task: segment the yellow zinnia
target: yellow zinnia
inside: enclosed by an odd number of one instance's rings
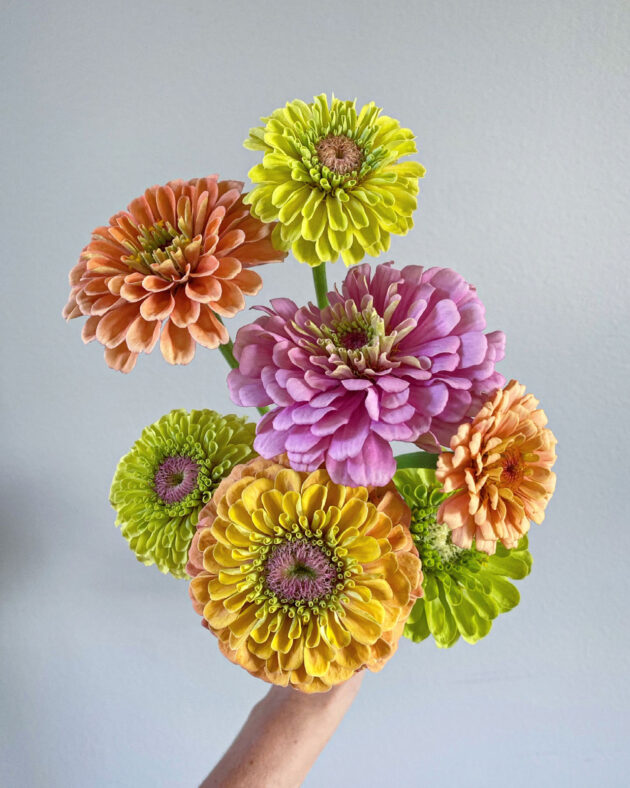
[[[265,125],[251,129],[244,147],[264,151],[263,160],[248,173],[255,187],[243,200],[251,206],[252,215],[264,222],[278,222],[271,236],[276,248],[292,252],[298,260],[313,266],[337,260],[340,254],[346,265],[358,263],[366,254],[377,256],[389,248],[391,234],[405,235],[413,225],[412,215],[417,206],[418,179],[424,176],[425,168],[417,162],[399,162],[400,158],[417,152],[413,133],[393,118],[380,114],[381,110],[372,102],[357,110],[355,101],[342,101],[333,97],[331,103],[324,94],[315,97],[311,104],[296,99],[261,120]]]
[[[208,628],[217,635],[222,653],[257,677],[285,687],[288,683],[305,692],[325,691],[353,675],[359,669],[379,670],[394,652],[415,599],[421,594],[421,565],[408,528],[408,509],[398,494],[390,490],[380,492],[334,484],[324,470],[301,474],[273,461],[258,459],[236,468],[221,484],[202,516],[191,547],[188,571],[193,577],[189,589],[195,608]]]

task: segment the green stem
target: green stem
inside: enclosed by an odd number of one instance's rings
[[[329,304],[327,296],[328,290],[326,271],[326,263],[323,262],[319,265],[312,268],[312,272],[318,307],[323,310]]]
[[[239,364],[234,355],[233,350],[233,343],[230,339],[228,343],[219,345],[219,349],[230,367],[233,369],[238,368]],[[268,407],[257,407],[258,412],[262,415],[268,412]]]
[[[438,454],[426,452],[413,452],[399,455],[395,458],[398,470],[408,468],[426,468],[435,469],[437,466]]]
[[[233,342],[229,339],[228,343],[219,345],[219,349],[226,360],[229,366],[233,369],[238,368],[239,365],[233,354]]]

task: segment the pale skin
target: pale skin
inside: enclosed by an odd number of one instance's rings
[[[357,694],[363,677],[363,672],[359,672],[347,681],[324,693],[305,694],[288,687],[273,686],[262,700],[254,706],[247,720],[233,743],[199,788],[296,788],[301,785],[313,764],[338,726]]]

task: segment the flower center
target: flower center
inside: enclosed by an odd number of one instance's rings
[[[189,457],[184,455],[175,455],[166,458],[160,465],[154,475],[154,489],[158,496],[164,503],[171,504],[180,502],[196,489],[199,470],[199,465]]]
[[[329,352],[344,351],[360,351],[366,348],[379,339],[384,333],[383,321],[373,307],[360,312],[355,310],[355,314],[349,317],[342,310],[342,314],[337,316],[330,326],[323,324],[320,328],[321,336],[320,345],[327,348]]]
[[[320,162],[329,169],[334,172],[340,174],[345,174],[359,169],[363,160],[363,154],[360,147],[352,140],[344,135],[332,135],[324,138],[319,141],[316,146],[316,151]]]
[[[121,259],[131,268],[146,273],[158,275],[167,280],[174,278],[179,279],[186,269],[186,260],[184,256],[184,251],[191,239],[186,231],[185,223],[179,222],[179,230],[174,228],[170,223],[161,220],[150,226],[139,225],[137,240],[135,244],[128,242],[124,244],[131,254]]]
[[[371,337],[369,335],[367,330],[361,329],[351,330],[339,337],[341,343],[347,350],[355,350],[363,347],[369,343]]]
[[[518,487],[523,477],[524,467],[523,458],[518,450],[513,448],[506,451],[503,455],[501,459],[502,470],[500,479],[502,484],[512,489]]]
[[[336,566],[319,547],[303,539],[298,539],[290,542],[285,542],[275,547],[268,557],[266,564],[266,583],[269,589],[281,599],[296,602],[304,601],[308,602],[317,600],[329,594],[333,591],[338,580],[338,571]]]
[[[436,522],[435,513],[429,515],[424,511],[419,517],[415,516],[411,528],[423,562],[429,567],[436,569],[445,568],[457,561],[465,551],[451,542],[451,531],[448,525]]]

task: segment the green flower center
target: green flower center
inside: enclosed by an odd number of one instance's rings
[[[148,227],[141,224],[138,228],[138,233],[136,245],[129,242],[122,242],[131,254],[121,259],[132,269],[169,279],[173,277],[164,274],[173,270],[182,275],[187,265],[183,253],[192,240],[180,220],[178,230],[169,223],[161,220]]]
[[[445,568],[457,562],[464,550],[451,542],[451,532],[448,525],[437,523],[434,515],[430,517],[422,516],[417,527],[416,542],[421,544],[424,562],[428,556],[434,558],[435,565],[439,568],[440,564]],[[414,517],[414,524],[418,521]]]
[[[428,486],[420,483],[416,488],[405,488],[404,497],[410,507],[412,515],[410,528],[414,542],[419,552],[425,573],[432,574],[444,571],[449,573],[463,567],[483,560],[478,551],[461,548],[452,543],[451,531],[447,525],[437,522],[437,513],[440,505],[447,496],[438,485]]]
[[[395,332],[388,335],[384,319],[370,303],[360,311],[352,301],[332,307],[329,314],[325,316],[327,322],[317,326],[313,323],[309,324],[307,331],[310,339],[314,339],[313,351],[317,353],[323,350],[336,368],[351,369],[354,375],[361,377],[368,377],[382,367],[383,359],[387,359],[390,364],[393,350],[397,337]]]
[[[322,326],[323,339],[319,343],[327,345],[326,338],[338,350],[357,351],[369,345],[383,333],[382,321],[374,309],[357,314],[354,318],[344,318],[334,322],[332,326]]]
[[[432,574],[443,572],[457,574],[458,570],[468,568],[474,571],[485,563],[489,556],[474,549],[461,548],[452,543],[451,532],[449,526],[436,522],[437,506],[417,506],[411,505],[412,515],[411,532],[420,556],[425,573]]]

